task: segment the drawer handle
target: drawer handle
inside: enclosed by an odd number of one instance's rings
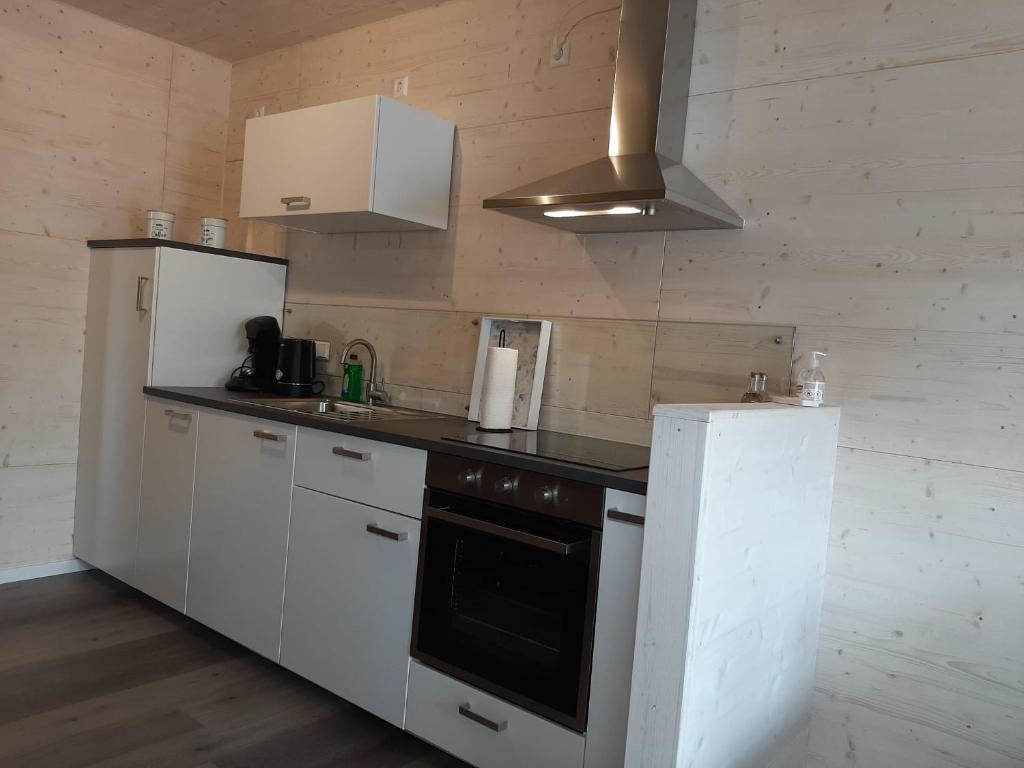
[[[472,711],[470,703],[466,703],[459,706],[458,711],[460,715],[489,729],[497,733],[504,731],[508,728],[508,720],[494,721],[489,719]]]
[[[342,447],[334,447],[331,452],[337,456],[358,461],[368,461],[372,458],[372,454],[368,452],[362,452],[346,449]]]
[[[281,203],[285,205],[287,211],[302,210],[308,210],[311,206],[311,198],[307,196],[294,196],[290,197],[281,197]]]
[[[607,509],[607,519],[617,521],[644,527],[644,518],[641,516],[623,512],[615,508]]]
[[[371,534],[399,542],[406,541],[408,538],[408,533],[404,531],[399,532],[391,531],[374,524],[366,524],[366,531]]]
[[[171,418],[174,418],[188,420],[192,420],[193,414],[189,412],[178,411],[171,409],[165,409],[164,411],[165,415]]]
[[[258,439],[275,442],[282,442],[286,441],[286,435],[279,434],[263,430],[255,430],[252,435]]]

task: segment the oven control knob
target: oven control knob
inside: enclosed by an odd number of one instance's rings
[[[479,486],[481,474],[478,470],[467,469],[460,473],[459,478],[459,483],[464,487],[468,487]]]
[[[541,503],[548,504],[555,504],[558,502],[559,490],[557,486],[553,487],[543,487],[536,492],[536,500]]]
[[[505,477],[495,482],[495,491],[502,494],[512,494],[517,490],[518,484],[518,480],[511,478]]]

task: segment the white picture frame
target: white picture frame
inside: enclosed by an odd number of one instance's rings
[[[506,346],[518,349],[520,353],[516,385],[516,399],[513,410],[512,427],[532,431],[537,430],[552,327],[551,321],[518,318],[484,317],[481,321],[481,326],[469,412],[469,421],[478,422],[483,384],[483,376],[488,347],[497,345],[499,335],[503,329],[506,333]]]

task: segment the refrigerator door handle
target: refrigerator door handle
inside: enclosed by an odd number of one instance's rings
[[[148,308],[143,306],[143,301],[146,283],[149,282],[149,278],[144,276],[139,276],[137,282],[136,307],[136,311],[141,312],[147,312]]]

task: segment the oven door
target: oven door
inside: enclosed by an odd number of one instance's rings
[[[424,510],[411,655],[425,664],[582,733],[586,727],[601,531],[580,525],[432,489]]]

